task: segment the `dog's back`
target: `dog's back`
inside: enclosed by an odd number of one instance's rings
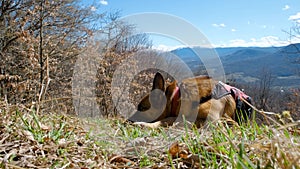
[[[213,89],[217,82],[211,78],[207,76],[199,76],[197,77],[183,80],[180,86],[182,93],[182,110],[184,115],[188,117],[193,115],[189,113],[197,113],[197,117],[196,122],[201,121],[207,120],[208,118],[211,120],[216,120],[224,116],[228,117],[233,118],[235,110],[236,104],[235,106],[235,101],[231,95],[227,95],[219,99],[212,98],[212,93]]]

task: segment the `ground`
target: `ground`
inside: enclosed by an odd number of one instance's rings
[[[151,129],[131,124],[120,118],[101,118],[85,119],[58,113],[36,113],[33,109],[17,106],[1,107],[0,120],[0,164],[1,168],[229,168],[299,168],[300,164],[300,131],[298,122],[282,124],[276,123],[268,125],[259,125],[253,122],[239,126],[233,123],[221,122],[213,124],[209,127],[197,129],[188,127],[190,125],[173,126],[165,128]]]

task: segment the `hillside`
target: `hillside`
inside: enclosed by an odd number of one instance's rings
[[[222,62],[228,64],[228,63],[232,63],[240,61],[242,62],[245,61],[262,57],[266,56],[271,54],[272,53],[262,50],[250,49],[246,48],[244,49],[238,50],[233,53],[227,55],[223,55],[221,58]]]
[[[234,78],[238,81],[243,82],[253,82],[260,78],[262,71],[269,71],[275,79],[274,80],[273,86],[288,87],[294,87],[300,84],[300,78],[299,74],[300,68],[300,44],[292,44],[287,46],[281,47],[254,47],[218,48],[215,49],[219,56],[225,69],[225,73],[229,76]],[[197,49],[197,47],[192,49],[188,48],[183,48],[172,51],[172,53],[176,54],[190,66],[193,67],[193,71],[196,71],[195,65],[201,65],[202,63],[197,55],[192,51]]]

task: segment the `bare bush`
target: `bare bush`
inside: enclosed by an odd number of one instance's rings
[[[300,106],[299,108],[300,102],[300,88],[296,88],[298,89],[292,89],[291,94],[289,97],[289,100],[287,104],[288,110],[292,111],[291,112],[292,117],[295,119],[300,120]]]
[[[1,32],[0,41],[0,60],[2,61],[0,65],[1,74],[5,76],[20,76],[14,88],[8,89],[8,83],[2,81],[1,93],[6,95],[8,103],[14,104],[17,103],[24,103],[29,104],[40,101],[44,99],[52,101],[48,108],[58,105],[57,98],[65,98],[66,103],[70,105],[71,101],[71,86],[72,68],[77,56],[84,48],[87,39],[92,33],[94,29],[90,27],[90,23],[100,19],[104,16],[92,12],[88,7],[80,7],[74,0],[62,1],[56,1],[48,0],[44,1],[32,0],[19,0],[15,1],[9,0],[1,1],[0,18],[0,28]],[[21,85],[23,86],[21,91],[19,90]]]

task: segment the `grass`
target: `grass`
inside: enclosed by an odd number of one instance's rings
[[[146,128],[129,124],[122,119],[83,119],[61,114],[47,114],[37,115],[35,111],[20,107],[9,108],[3,107],[0,112],[0,168],[296,168],[300,167],[300,149],[299,124],[287,125],[259,125],[254,122],[241,125],[230,125],[224,122],[212,124],[208,127],[199,129],[184,126],[153,129]]]

